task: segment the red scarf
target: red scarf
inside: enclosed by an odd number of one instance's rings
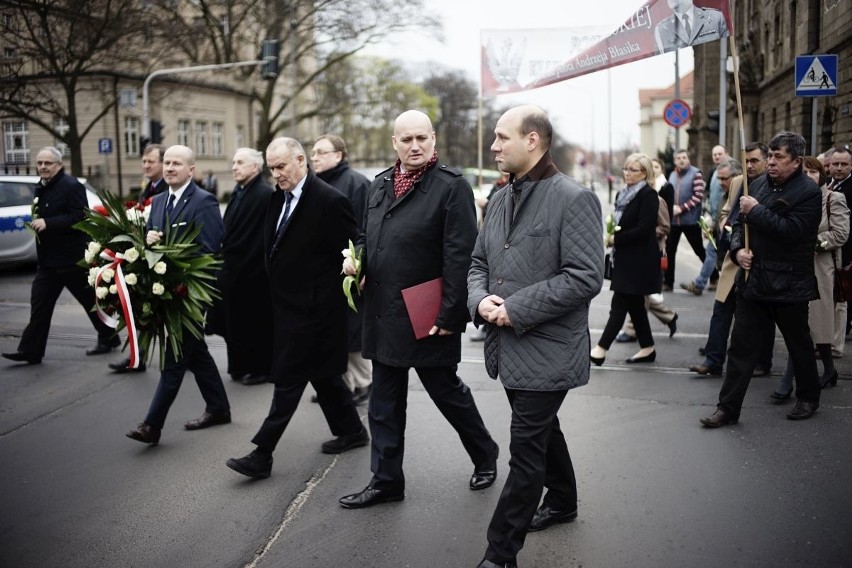
[[[395,164],[394,181],[394,195],[397,200],[410,190],[413,185],[423,176],[426,170],[436,164],[438,159],[438,154],[436,149],[433,155],[427,163],[419,169],[410,171],[402,171],[400,158]]]

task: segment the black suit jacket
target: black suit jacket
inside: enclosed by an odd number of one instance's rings
[[[37,217],[45,220],[46,227],[38,236],[36,245],[39,265],[45,267],[65,267],[74,266],[84,255],[89,238],[85,233],[73,228],[74,224],[84,219],[87,202],[85,188],[77,179],[61,171],[46,184],[38,183],[35,188],[36,208]]]
[[[190,182],[181,197],[175,205],[169,219],[166,219],[165,212],[170,192],[161,193],[154,198],[147,224],[147,230],[172,231],[185,231],[194,225],[202,229],[197,239],[205,253],[218,253],[221,248],[223,232],[223,223],[218,202],[213,195],[200,189],[194,182]]]
[[[168,191],[168,185],[166,181],[162,178],[155,184],[149,182],[139,198],[139,202],[143,202],[148,199],[165,192]]]
[[[270,198],[263,227],[266,262],[272,296],[274,352],[270,379],[277,384],[287,384],[311,379],[331,377],[345,372],[348,359],[346,301],[342,289],[342,250],[347,248],[349,239],[355,239],[358,231],[352,207],[347,197],[315,176],[309,171],[301,195],[276,246],[276,225],[285,202],[285,192],[277,189]]]

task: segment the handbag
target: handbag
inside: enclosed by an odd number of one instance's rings
[[[662,253],[661,251],[660,265],[661,271],[666,271],[668,268],[668,259],[665,251],[663,251]]]

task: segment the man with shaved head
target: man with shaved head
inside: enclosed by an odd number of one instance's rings
[[[509,175],[509,183],[490,200],[484,227],[475,245],[468,280],[468,308],[476,324],[486,326],[485,363],[489,376],[502,382],[512,411],[509,474],[487,531],[488,546],[479,568],[514,567],[528,531],[543,530],[555,524],[573,521],[577,516],[577,489],[572,461],[556,414],[570,389],[587,384],[590,370],[588,316],[589,304],[602,288],[604,253],[600,203],[596,196],[559,171],[549,154],[553,127],[543,110],[534,106],[521,106],[508,110],[497,122],[492,148],[499,170]],[[544,487],[547,491],[539,507]]]
[[[409,368],[414,367],[427,393],[456,431],[475,468],[468,485],[472,491],[487,488],[495,482],[498,448],[485,426],[469,389],[456,373],[461,356],[461,337],[468,323],[466,278],[477,230],[473,191],[460,172],[440,163],[435,148],[436,136],[428,115],[410,109],[396,119],[392,141],[398,157],[395,165],[377,176],[369,189],[364,229],[357,242],[361,248],[365,296],[362,356],[373,361],[373,384],[368,413],[372,438],[371,481],[364,490],[339,499],[344,508],[360,508],[404,499],[403,455]],[[400,290],[442,278],[437,316],[427,336],[420,339],[416,337]],[[344,264],[345,272],[355,274],[351,263]]]
[[[144,421],[125,435],[131,439],[151,445],[157,445],[170,407],[176,398],[186,371],[192,371],[206,405],[200,418],[185,423],[186,430],[195,430],[231,422],[229,402],[218,370],[202,334],[185,329],[183,333],[180,358],[176,356],[169,341],[166,346],[165,359],[158,386]],[[168,191],[155,195],[147,224],[147,245],[154,245],[171,232],[181,233],[197,228],[201,231],[196,239],[204,252],[214,254],[220,251],[223,232],[223,224],[217,200],[213,195],[200,189],[193,181],[195,166],[195,153],[187,146],[175,145],[166,150],[163,159],[163,176],[168,184]]]

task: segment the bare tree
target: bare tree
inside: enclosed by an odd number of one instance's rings
[[[146,31],[141,3],[135,0],[22,0],[0,2],[0,8],[8,18],[3,33],[2,41],[6,55],[0,74],[0,112],[25,119],[50,133],[69,148],[72,174],[83,174],[81,145],[96,123],[116,105],[118,74],[113,70],[138,67],[139,50],[131,47]],[[83,104],[88,104],[87,113],[80,112]]]

